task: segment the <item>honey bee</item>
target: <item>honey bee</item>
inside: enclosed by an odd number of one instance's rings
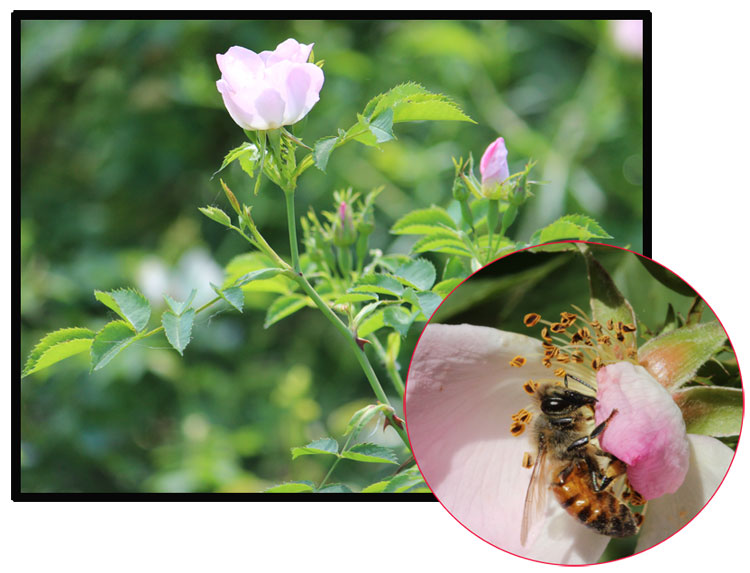
[[[568,377],[588,387],[582,380],[566,374],[564,386],[554,383],[538,385],[534,393],[539,411],[534,427],[538,448],[525,501],[521,533],[522,546],[526,544],[531,524],[545,509],[546,491],[551,489],[557,500],[568,513],[598,533],[614,537],[624,537],[637,534],[643,518],[641,514],[633,512],[609,486],[615,479],[625,473],[626,467],[622,461],[600,449],[593,440],[603,431],[616,411],[587,434],[585,430],[593,419],[593,410],[596,398],[568,388]],[[636,500],[638,493],[627,491],[622,495]],[[606,469],[602,472],[601,458],[609,459]],[[528,466],[529,460],[525,459],[524,465]]]

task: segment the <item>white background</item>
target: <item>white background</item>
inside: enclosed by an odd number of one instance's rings
[[[435,503],[10,503],[9,467],[5,468],[0,486],[5,502],[0,518],[5,530],[0,539],[4,571],[247,571],[251,570],[300,571],[395,571],[407,569],[478,570],[549,571],[550,567],[507,555],[470,534]],[[748,367],[748,255],[742,237],[750,227],[748,223],[748,91],[747,87],[748,19],[735,11],[743,3],[652,2],[650,6],[630,4],[627,9],[648,8],[653,11],[653,258],[679,274],[709,302],[729,333],[742,366]],[[742,441],[730,473],[712,502],[687,528],[660,546],[626,560],[598,566],[614,573],[636,567],[675,568],[692,571],[723,568],[744,560],[747,549],[748,478],[750,474],[747,445]],[[556,9],[560,3],[531,1],[469,3],[478,9]],[[282,2],[297,9],[351,7],[340,3]],[[608,2],[565,2],[567,8],[591,9],[618,8]],[[480,18],[489,14],[463,12],[467,2],[462,2],[455,18]],[[240,9],[254,8],[259,2],[225,2]],[[0,456],[8,465],[10,440],[5,439]],[[211,9],[204,3],[181,3],[180,8]],[[101,3],[78,2],[75,8],[105,8]],[[403,6],[403,2],[375,2],[380,9]],[[420,2],[423,6],[457,9],[448,3]],[[134,1],[127,8],[153,7],[153,3]],[[37,2],[22,8],[52,8],[51,3]],[[5,342],[6,374],[13,359]],[[9,300],[9,281],[3,281],[3,300]],[[7,303],[3,308],[5,325],[11,323]],[[5,227],[6,245],[12,245],[9,225]],[[8,79],[10,58],[2,61]],[[6,250],[3,268],[10,267],[9,254]],[[6,403],[2,411],[8,415],[12,405]]]

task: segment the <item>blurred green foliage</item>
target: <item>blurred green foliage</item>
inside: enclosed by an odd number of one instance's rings
[[[94,299],[93,290],[135,285],[162,309],[161,292],[183,299],[193,287],[199,288],[198,304],[210,298],[207,282],[221,283],[221,268],[247,245],[197,212],[197,207],[224,202],[218,181],[209,179],[227,152],[246,139],[224,109],[214,81],[220,77],[214,56],[237,44],[260,52],[291,36],[304,43],[315,42],[315,59],[324,59],[326,79],[320,100],[298,132],[308,144],[351,125],[370,97],[410,79],[454,98],[479,125],[451,122],[405,126],[380,152],[353,143],[335,152],[325,175],[312,168],[300,182],[297,213],[331,208],[332,190],[351,186],[358,192],[385,185],[376,203],[375,244],[386,251],[407,252],[412,239],[387,235],[392,222],[411,209],[451,203],[452,157],[473,153],[476,159],[499,134],[505,137],[512,171],[520,170],[529,157],[539,160],[537,178],[545,181],[513,230],[521,237],[567,212],[590,213],[621,245],[642,246],[642,62],[615,50],[608,22],[396,21],[23,21],[21,31],[21,161],[22,357],[47,332],[66,326],[102,327],[112,315]],[[226,311],[200,317],[184,359],[157,337],[124,352],[105,369],[89,375],[83,357],[75,357],[17,383],[22,383],[22,490],[32,492],[259,491],[284,480],[321,480],[329,466],[309,455],[292,462],[289,449],[325,435],[341,435],[352,412],[374,400],[354,358],[340,352],[332,327],[314,310],[307,310],[264,331],[263,316],[270,293],[255,293],[243,315]],[[282,254],[288,251],[282,193],[265,182],[256,198],[246,175],[235,164],[224,174],[226,182],[249,204],[264,235]],[[358,489],[395,471],[377,464],[340,463],[336,479]],[[376,437],[395,445],[394,436]],[[402,355],[402,372],[410,356]],[[416,334],[403,347],[412,348]]]

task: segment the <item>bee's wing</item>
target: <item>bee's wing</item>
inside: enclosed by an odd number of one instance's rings
[[[546,494],[548,489],[547,452],[547,448],[541,439],[526,495],[525,499],[522,523],[521,528],[521,545],[525,546],[531,526],[539,520],[543,515],[546,508]]]

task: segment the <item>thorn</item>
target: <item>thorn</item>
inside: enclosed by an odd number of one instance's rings
[[[393,414],[392,419],[387,417],[386,416],[383,428],[384,432],[388,425],[392,425],[400,429],[404,430],[404,420]]]
[[[360,349],[360,350],[364,351],[364,345],[370,343],[370,341],[369,340],[360,338],[355,336],[355,339]]]

